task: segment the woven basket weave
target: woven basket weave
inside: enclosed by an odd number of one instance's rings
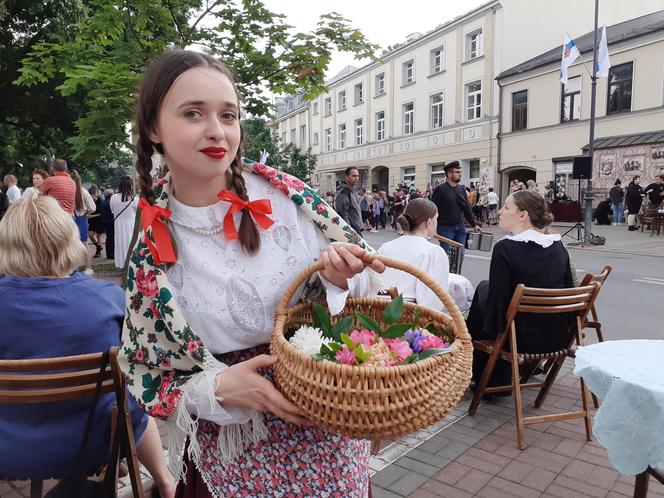
[[[279,359],[274,368],[276,385],[290,400],[304,411],[308,419],[316,425],[354,438],[376,440],[404,435],[436,423],[455,407],[470,382],[472,359],[472,344],[462,315],[451,297],[427,274],[407,263],[367,253],[364,259],[367,264],[377,258],[387,266],[410,273],[429,287],[444,304],[450,315],[410,303],[404,303],[403,323],[414,320],[415,308],[419,309],[421,323],[433,322],[438,326],[443,326],[454,333],[454,352],[436,356],[408,365],[383,367],[345,365],[323,360],[317,360],[295,348],[286,339],[284,334],[290,330],[313,323],[312,303],[299,304],[289,308],[288,304],[299,287],[313,274],[323,268],[320,262],[313,263],[295,279],[286,291],[277,309],[276,321],[271,342],[271,352]],[[390,301],[377,298],[349,298],[342,313],[332,318],[333,323],[357,312],[370,316],[383,327],[383,311]]]

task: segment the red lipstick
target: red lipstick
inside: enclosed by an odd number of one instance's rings
[[[227,152],[225,148],[221,147],[208,147],[200,151],[212,159],[221,159],[225,157],[226,153]]]

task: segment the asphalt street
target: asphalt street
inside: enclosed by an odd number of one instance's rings
[[[630,339],[664,339],[664,258],[637,254],[596,251],[567,248],[581,278],[587,272],[598,273],[607,265],[613,266],[613,270],[600,292],[596,306],[605,340]],[[461,273],[469,279],[475,286],[482,280],[488,278],[491,253],[467,250]],[[389,228],[375,233],[363,233],[367,240],[376,248],[396,236]],[[586,338],[587,343],[595,342],[595,336],[591,331]]]

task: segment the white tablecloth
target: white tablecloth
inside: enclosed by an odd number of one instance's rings
[[[585,380],[590,390],[602,400],[594,420],[593,433],[599,442],[607,448],[610,461],[621,474],[635,475],[641,473],[649,466],[656,467],[664,465],[664,340],[624,340],[620,341],[609,341],[578,348],[574,373]]]

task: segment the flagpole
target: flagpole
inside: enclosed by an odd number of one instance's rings
[[[591,159],[591,169],[589,177],[587,181],[587,186],[584,197],[585,201],[584,238],[585,243],[590,243],[592,235],[592,215],[593,207],[592,205],[594,196],[592,180],[593,169],[595,122],[597,73],[596,69],[597,63],[597,48],[598,14],[599,0],[595,0],[594,24],[593,43],[593,60],[591,80],[591,109],[589,137],[589,156]]]

